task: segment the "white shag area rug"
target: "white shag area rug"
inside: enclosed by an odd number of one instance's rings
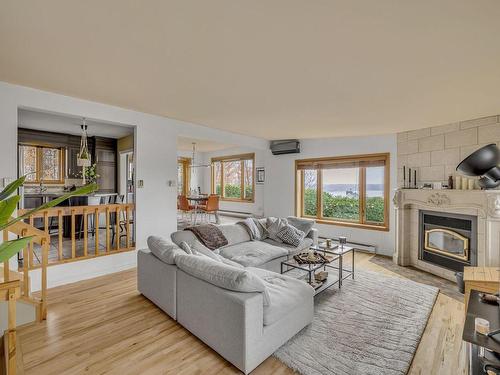
[[[346,279],[341,290],[334,286],[324,291],[315,297],[315,312],[313,322],[277,350],[274,355],[289,367],[304,375],[322,375],[326,374],[343,375],[398,375],[407,373],[440,289],[405,279],[387,276],[377,273],[356,270],[355,280]]]

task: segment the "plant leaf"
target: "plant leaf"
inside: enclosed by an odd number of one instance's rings
[[[4,200],[5,199],[15,192],[16,192],[19,187],[23,185],[26,179],[26,176],[23,176],[7,185],[0,194],[0,200]]]
[[[16,195],[0,201],[0,224],[5,224],[10,218],[17,207],[17,203],[19,202],[20,198],[20,196]]]
[[[29,211],[23,215],[19,216],[7,223],[0,223],[0,230],[4,230],[11,225],[17,222],[25,219],[37,212],[41,210],[53,207],[73,196],[80,195],[88,194],[98,189],[97,184],[90,184],[55,199],[40,206],[39,207]]]
[[[6,261],[16,254],[20,251],[27,246],[32,238],[32,236],[27,236],[29,237],[25,237],[9,241],[6,241],[0,244],[0,262]]]

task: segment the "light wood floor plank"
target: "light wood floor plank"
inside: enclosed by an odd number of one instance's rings
[[[229,375],[236,374],[240,372],[136,291],[136,270],[122,272],[48,290],[49,314],[47,322],[19,328],[19,340],[26,375],[63,374],[179,374],[183,375],[200,374],[218,374]],[[413,375],[444,374],[465,374],[465,359],[461,336],[463,324],[463,303],[450,292],[445,294],[440,293],[413,361],[409,374]],[[445,288],[451,292],[454,286],[446,281],[416,270],[395,268],[390,259],[359,253],[356,257],[356,266],[360,269],[370,270],[397,277],[407,277]],[[254,370],[253,375],[275,374],[280,375],[290,375],[295,373],[272,356]]]

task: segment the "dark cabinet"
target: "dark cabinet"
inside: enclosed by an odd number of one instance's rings
[[[24,208],[27,209],[31,209],[36,208],[40,206],[44,203],[43,197],[41,195],[39,196],[34,196],[24,197]],[[35,218],[33,223],[35,227],[39,229],[43,229],[44,225],[43,224],[43,219],[39,218]]]
[[[96,172],[99,176],[97,183],[99,188],[99,192],[104,193],[115,193],[117,190],[117,143],[115,139],[104,138],[98,137],[94,137],[94,160],[96,160]]]
[[[77,162],[79,151],[79,147],[72,146],[68,146],[67,151],[67,177],[70,178],[81,178],[80,173],[82,169],[82,167],[77,166]]]

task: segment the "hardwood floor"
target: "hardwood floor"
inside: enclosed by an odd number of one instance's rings
[[[137,374],[237,374],[240,372],[136,291],[136,273],[134,269],[52,289],[48,293],[49,314],[46,322],[18,329],[25,374]],[[465,357],[461,337],[463,313],[463,302],[440,293],[408,374],[465,374]],[[404,277],[390,270],[390,259],[357,252],[356,267],[399,277]],[[293,372],[272,356],[259,366],[252,374],[293,374]],[[447,282],[416,270],[411,270],[413,277],[425,276],[428,283],[434,278],[436,284]]]

